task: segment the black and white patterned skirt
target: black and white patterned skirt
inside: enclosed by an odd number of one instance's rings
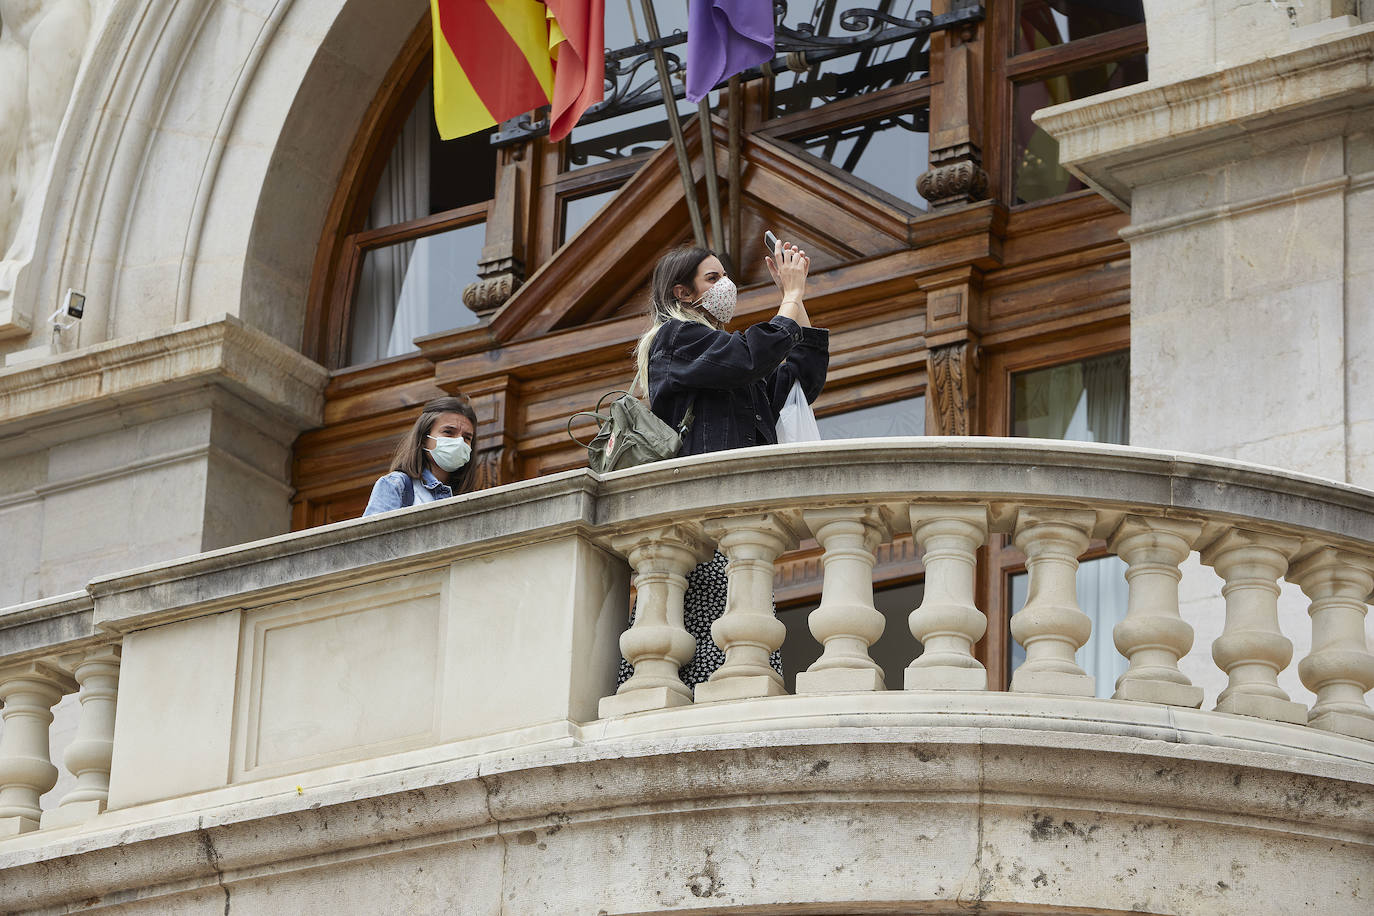
[[[727,558],[717,551],[711,559],[700,564],[688,575],[684,604],[684,626],[697,642],[693,658],[679,670],[679,675],[685,686],[692,687],[707,680],[724,662],[724,652],[713,642],[710,625],[725,612],[727,593]],[[631,677],[633,669],[627,660],[621,658],[617,683],[623,683]],[[770,657],[771,666],[782,676],[783,671],[780,651],[774,651]]]

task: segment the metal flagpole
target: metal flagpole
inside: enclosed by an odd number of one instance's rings
[[[712,246],[717,253],[725,254],[719,190],[718,186],[713,132],[708,95],[698,101],[698,110],[699,124],[702,136],[702,145],[710,222]]]
[[[665,55],[661,47],[655,47],[653,53],[669,127],[675,149],[696,244],[701,247],[706,247],[706,238],[694,181],[674,97],[668,75]],[[660,37],[657,20],[651,0],[641,0],[641,5],[646,21],[646,26],[651,41],[657,42]],[[714,161],[705,156],[709,164],[708,168],[714,170]],[[703,130],[709,126],[703,123]]]
[[[742,81],[738,75],[733,75],[729,81],[728,183],[729,207],[731,212],[730,227],[730,249],[731,269],[736,272],[742,270],[743,251],[741,237],[742,230],[741,173],[740,148],[743,112]]]

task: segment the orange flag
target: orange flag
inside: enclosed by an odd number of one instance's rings
[[[434,92],[436,125],[443,140],[470,134],[547,104],[551,105],[550,138],[558,141],[567,135],[587,108],[604,98],[604,0],[430,0],[434,38]]]

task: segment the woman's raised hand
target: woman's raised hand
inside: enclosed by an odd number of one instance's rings
[[[784,300],[795,298],[800,301],[804,296],[807,275],[809,271],[810,261],[805,252],[792,243],[783,243],[779,241],[776,246],[773,257],[766,258],[767,265],[775,283],[782,291]]]
[[[773,256],[766,259],[772,277],[783,293],[779,314],[794,320],[803,327],[809,327],[810,323],[803,302],[810,260],[795,244],[778,242]]]

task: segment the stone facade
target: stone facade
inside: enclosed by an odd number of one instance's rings
[[[1023,453],[992,475],[977,449],[921,468],[927,491],[959,506],[910,505],[894,459],[845,461],[863,506],[834,506],[835,480],[797,471],[777,498],[796,514],[741,523],[776,478],[776,454],[738,455],[734,490],[697,460],[604,484],[579,475],[550,478],[449,505],[287,536],[290,444],[320,420],[327,371],[300,355],[306,284],[352,128],[424,4],[332,0],[231,4],[201,0],[0,2],[0,692],[0,831],[0,909],[57,913],[78,906],[133,912],[373,912],[618,912],[752,908],[1017,912],[1029,907],[1162,912],[1368,912],[1374,755],[1367,737],[1369,492],[1374,483],[1374,383],[1365,369],[1374,333],[1374,13],[1367,2],[1147,1],[1151,81],[1040,113],[1068,169],[1131,212],[1132,444],[1171,451],[1166,459],[1110,451]],[[732,528],[743,552],[809,530],[835,548],[826,658],[804,696],[765,696],[742,662],[714,703],[669,703],[670,688],[616,694],[611,679],[630,565],[663,551],[657,526],[722,520],[688,533],[696,546]],[[912,623],[939,650],[882,693],[866,656],[865,555],[896,524],[944,553],[941,588]],[[956,577],[991,526],[1019,539],[1049,584],[1018,635],[1039,641],[1015,690],[992,695],[969,649],[981,635],[971,590]],[[1083,629],[1061,571],[1091,535],[1108,541],[1154,591],[1118,643],[1133,667],[1116,701],[1088,700],[1071,652]],[[69,287],[87,294],[86,315],[72,328],[47,322]],[[1196,463],[1181,451],[1291,469],[1270,477],[1240,463]],[[735,660],[749,656],[748,621],[739,621]]]

